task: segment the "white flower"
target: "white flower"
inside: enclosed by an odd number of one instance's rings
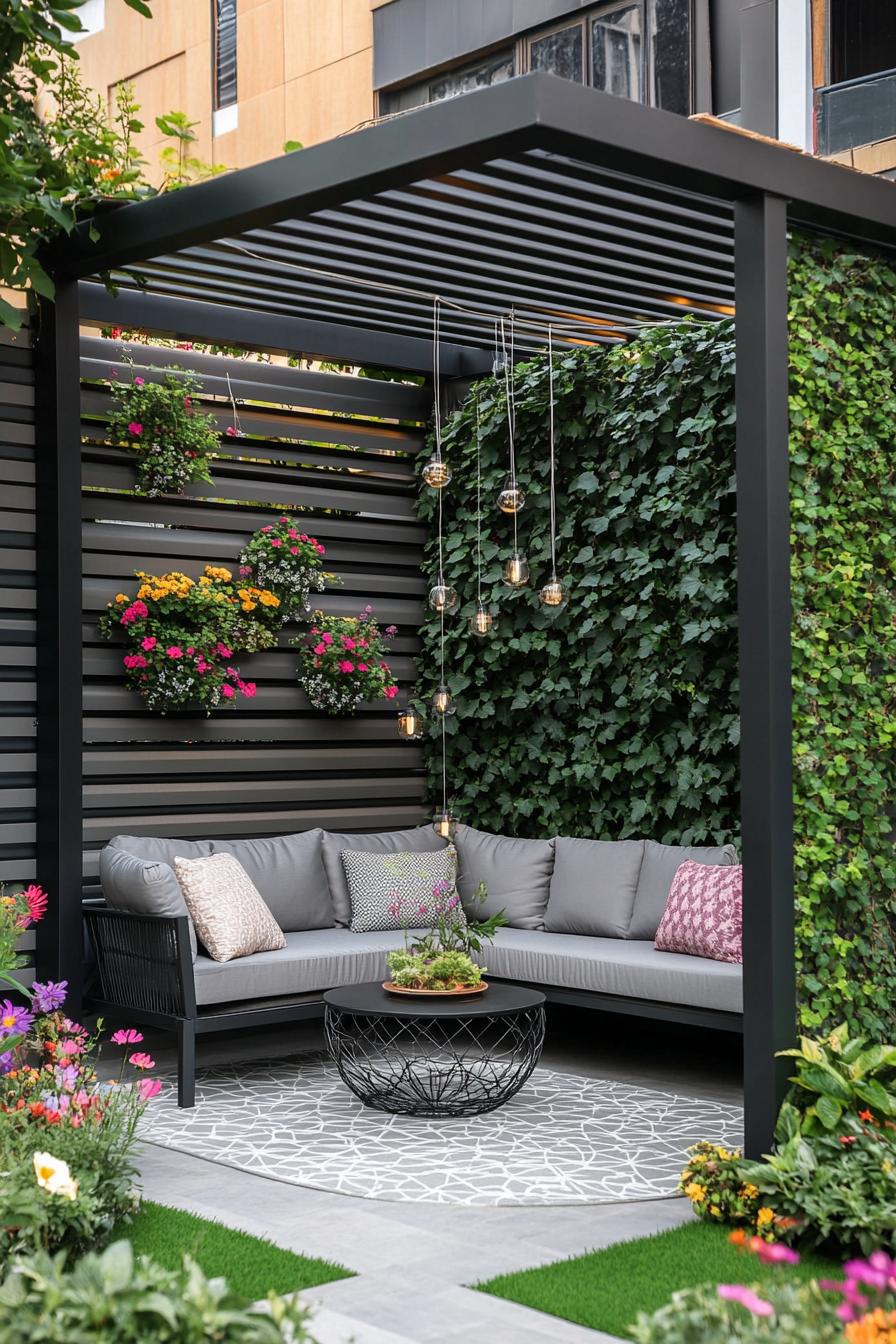
[[[49,1193],[55,1195],[60,1195],[72,1201],[77,1198],[78,1182],[73,1179],[67,1163],[45,1152],[35,1152],[33,1156],[35,1175],[38,1185]]]

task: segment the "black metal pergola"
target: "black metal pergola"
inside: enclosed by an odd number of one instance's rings
[[[433,294],[441,297],[441,376],[462,379],[491,370],[495,317],[513,312],[519,353],[542,347],[547,326],[568,344],[618,343],[645,326],[691,314],[708,321],[736,313],[737,379],[738,598],[741,702],[741,805],[744,872],[744,1042],[747,1151],[755,1155],[768,1147],[785,1077],[774,1052],[791,1044],[795,1032],[787,318],[787,230],[794,225],[883,249],[896,249],[896,190],[892,183],[829,165],[778,145],[650,109],[539,73],[412,112],[336,140],[178,192],[101,214],[57,245],[49,261],[58,287],[54,304],[43,303],[37,348],[38,582],[38,873],[58,898],[38,932],[41,971],[64,975],[81,957],[81,685],[53,651],[81,646],[79,323],[90,319],[206,340],[430,373]],[[117,283],[114,296],[98,282],[107,274]]]

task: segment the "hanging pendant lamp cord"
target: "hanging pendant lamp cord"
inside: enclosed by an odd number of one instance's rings
[[[477,479],[476,500],[477,531],[476,538],[477,590],[477,599],[480,606],[482,601],[481,531],[481,452],[480,429],[480,410],[478,389],[475,394],[475,422],[476,444],[476,475]]]
[[[440,366],[440,297],[435,297],[433,301],[433,372],[434,394],[435,448],[436,459],[441,460],[441,389]]]
[[[514,439],[515,423],[515,409],[513,399],[512,363],[514,356],[514,337],[513,316],[511,315],[511,331],[509,353],[506,338],[504,319],[501,319],[501,339],[504,367],[505,394],[507,410],[510,472],[511,487],[516,489],[515,443]],[[518,549],[518,532],[517,511],[513,510],[513,524],[514,554]]]
[[[446,752],[446,712],[442,711],[441,717],[442,774],[443,813],[447,813],[447,775]],[[445,649],[445,616],[443,608],[440,614],[440,685],[444,685]]]
[[[550,521],[552,580],[556,582],[556,499],[555,476],[555,415],[554,392],[554,376],[552,334],[552,329],[549,324],[548,331],[549,406],[550,481]]]

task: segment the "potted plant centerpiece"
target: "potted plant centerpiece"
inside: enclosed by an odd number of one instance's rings
[[[488,986],[483,977],[487,968],[474,961],[471,954],[481,952],[485,943],[492,941],[497,930],[508,922],[503,910],[485,919],[476,920],[472,917],[488,898],[485,883],[480,883],[471,906],[471,918],[468,917],[452,882],[443,879],[433,887],[431,903],[404,910],[407,902],[395,891],[389,912],[396,918],[406,915],[404,922],[405,946],[388,954],[387,960],[390,976],[383,986],[390,993],[424,996],[459,996],[486,992]],[[410,922],[429,925],[424,932],[409,933]]]

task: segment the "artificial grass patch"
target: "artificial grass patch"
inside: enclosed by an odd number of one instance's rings
[[[271,1289],[282,1295],[316,1285],[352,1276],[352,1272],[334,1263],[301,1255],[277,1246],[271,1242],[179,1209],[145,1201],[134,1219],[117,1225],[112,1240],[125,1238],[131,1241],[136,1255],[147,1255],[166,1268],[178,1269],[186,1252],[196,1261],[207,1277],[225,1277],[234,1293],[253,1301],[263,1298]]]
[[[617,1244],[582,1256],[517,1273],[499,1276],[474,1287],[481,1291],[593,1328],[626,1338],[639,1311],[651,1312],[666,1304],[675,1290],[707,1283],[763,1284],[789,1278],[829,1277],[841,1266],[818,1255],[806,1254],[797,1266],[764,1266],[753,1256],[729,1244],[725,1228],[696,1221],[651,1236]]]

